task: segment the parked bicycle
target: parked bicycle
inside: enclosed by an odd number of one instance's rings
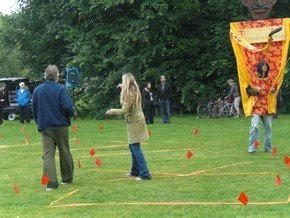
[[[226,117],[230,117],[237,116],[237,112],[232,99],[231,98],[227,98],[223,99],[219,98],[216,102],[208,104],[208,109],[211,116],[217,118]]]
[[[200,104],[199,106],[198,104],[197,110],[197,114],[199,118],[209,118],[210,116],[209,110],[208,108],[208,104]]]
[[[219,98],[218,100],[214,101],[210,101],[209,103],[205,104],[205,103],[198,105],[197,110],[197,114],[199,118],[213,118],[232,117],[237,116],[237,112],[235,106],[234,108],[234,103],[231,98],[223,98],[225,99]]]

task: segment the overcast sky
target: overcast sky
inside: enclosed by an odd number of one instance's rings
[[[4,14],[12,14],[10,13],[18,8],[17,1],[18,0],[1,0],[0,7],[0,11]]]

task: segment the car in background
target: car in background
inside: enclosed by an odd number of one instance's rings
[[[20,82],[24,82],[26,86],[27,87],[28,87],[31,94],[32,94],[35,87],[41,83],[42,82],[36,81],[32,82],[26,77],[13,77],[9,78],[0,78],[0,86],[4,88],[4,99],[5,105],[3,111],[3,115],[4,119],[13,120],[15,119],[17,114],[19,114],[19,112],[18,103],[16,98],[16,94],[19,88],[19,84]],[[31,109],[31,105],[30,103],[30,107]]]

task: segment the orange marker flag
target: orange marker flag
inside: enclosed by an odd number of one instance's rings
[[[104,127],[103,126],[99,126],[99,130],[104,130]]]
[[[48,177],[43,175],[42,178],[41,184],[44,185],[45,185],[49,182],[50,178],[48,178]]]
[[[277,151],[275,147],[274,147],[272,151],[272,155],[275,156],[277,153]]]
[[[96,165],[100,167],[101,167],[102,164],[99,158],[97,158],[96,161]]]
[[[80,141],[77,137],[75,140],[76,144],[80,144]]]
[[[77,130],[77,128],[74,124],[74,126],[72,126],[72,130],[75,131]]]
[[[16,183],[14,183],[14,190],[18,195],[19,191],[18,187]]]
[[[29,137],[27,135],[25,138],[26,145],[30,144],[29,143]]]
[[[81,164],[79,159],[78,162],[78,168],[81,168]]]
[[[95,155],[95,151],[93,147],[90,151],[90,155],[93,156]]]
[[[255,140],[254,145],[255,149],[256,148],[260,145],[259,141]]]
[[[152,131],[150,130],[148,130],[148,135],[151,136],[152,135]]]
[[[198,129],[195,129],[193,133],[195,135],[197,135],[199,133]]]
[[[281,186],[282,183],[281,182],[280,176],[278,175],[277,174],[276,181],[277,185],[280,186]]]
[[[3,137],[1,133],[0,136],[1,139]]]
[[[244,192],[242,191],[239,197],[238,196],[238,200],[244,205],[247,205],[248,201],[249,201],[248,198]]]
[[[284,159],[285,164],[288,164],[290,161],[290,160],[285,154]]]
[[[189,160],[193,155],[193,154],[189,149],[187,152],[187,155],[186,155]]]

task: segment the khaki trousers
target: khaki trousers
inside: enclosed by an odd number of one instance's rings
[[[47,176],[50,180],[46,187],[50,188],[54,188],[58,186],[56,167],[55,158],[56,147],[58,148],[59,152],[60,166],[62,182],[71,182],[73,179],[74,165],[72,155],[71,156],[69,145],[68,128],[67,126],[54,130],[45,130],[41,132],[42,136],[43,152],[43,175]]]

